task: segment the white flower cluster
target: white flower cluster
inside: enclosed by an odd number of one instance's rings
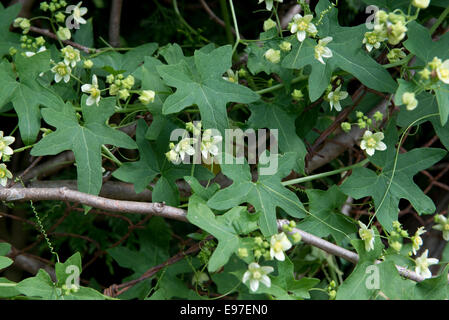
[[[169,145],[170,150],[165,154],[168,160],[175,164],[179,164],[179,162],[184,160],[187,155],[191,156],[195,155],[196,151],[194,147],[200,139],[200,151],[203,158],[206,159],[213,158],[219,154],[219,147],[218,147],[222,140],[222,135],[213,135],[212,129],[207,129],[203,131],[201,136],[202,126],[201,121],[194,124],[191,122],[187,122],[186,127],[187,131],[192,132],[195,138],[185,137],[178,142],[177,144],[171,143]]]
[[[0,131],[0,160],[9,160],[9,158],[13,153],[13,149],[8,145],[11,145],[15,140],[16,139],[12,136],[4,136],[4,135],[3,131]],[[12,178],[12,173],[8,170],[6,165],[2,162],[0,165],[0,184],[4,187],[6,186],[7,182],[7,180]]]

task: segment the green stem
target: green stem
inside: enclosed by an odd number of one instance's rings
[[[31,148],[36,144],[31,144],[33,145],[29,145],[13,150],[14,153],[18,153],[26,150]]]
[[[109,159],[119,166],[123,165],[122,164],[110,151],[110,150],[103,145],[102,146],[102,150],[106,155],[108,159]]]
[[[231,27],[230,18],[226,2],[226,0],[220,0],[220,4],[223,18],[224,23],[225,21],[226,28],[225,26],[226,36],[227,40],[229,44],[232,44],[233,42],[233,36],[231,31]]]
[[[173,7],[176,14],[180,20],[183,25],[191,32],[196,35],[202,40],[206,42],[211,42],[203,36],[187,23],[187,22],[182,16],[180,12],[178,7],[177,0],[173,0]]]
[[[263,89],[256,91],[255,92],[261,95],[267,93],[283,88],[285,85],[284,83],[280,83],[280,84],[275,85],[268,88]],[[290,84],[294,84],[298,82],[302,81],[308,78],[308,76],[300,75],[292,80],[290,83]]]
[[[308,176],[290,180],[282,182],[282,185],[286,186],[310,181],[338,174],[355,168],[360,167],[368,163],[369,159],[367,158],[362,161],[350,166],[345,167],[338,169],[326,172]]]
[[[234,27],[236,34],[236,40],[233,49],[232,53],[234,54],[240,41],[240,34],[237,21],[234,7],[233,2],[233,0],[229,0],[230,7],[234,25]]]
[[[429,31],[432,35],[444,20],[449,13],[449,5],[441,14],[435,23],[431,28]]]

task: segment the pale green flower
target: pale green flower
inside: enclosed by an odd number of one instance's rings
[[[280,61],[280,54],[281,54],[280,50],[275,50],[271,48],[267,50],[264,55],[267,60],[275,64],[279,63]]]
[[[0,166],[0,186],[1,184],[4,188],[6,186],[7,182],[8,179],[12,179],[12,173],[9,171],[4,163],[1,163]]]
[[[363,44],[365,44],[365,46],[368,52],[371,52],[373,48],[377,49],[380,47],[381,43],[384,39],[378,32],[374,31],[370,32],[366,32],[363,40]]]
[[[89,106],[94,104],[95,103],[98,107],[101,97],[101,93],[99,89],[97,77],[98,76],[94,75],[92,77],[92,84],[85,84],[81,86],[81,88],[82,92],[90,94],[86,101],[86,105]]]
[[[437,215],[434,219],[437,224],[433,226],[433,229],[437,230],[442,231],[444,240],[449,241],[449,221],[445,216],[441,215]]]
[[[417,255],[416,254],[417,252],[423,243],[422,239],[420,236],[426,232],[424,229],[424,227],[419,227],[421,228],[418,228],[414,235],[414,236],[411,237],[413,254]]]
[[[393,45],[397,45],[399,42],[403,40],[406,34],[407,30],[408,30],[403,21],[400,20],[395,23],[389,26],[388,39],[389,43]]]
[[[372,228],[368,229],[366,225],[360,221],[358,221],[359,227],[360,225],[359,234],[360,238],[365,242],[365,249],[367,252],[371,250],[374,250],[375,236],[374,230]]]
[[[440,261],[439,260],[434,258],[428,258],[428,250],[426,249],[423,254],[419,257],[415,259],[415,265],[416,263],[415,271],[418,275],[423,277],[424,279],[431,278],[432,274],[430,270],[429,271],[429,266],[432,265],[436,264]]]
[[[399,61],[404,58],[406,57],[406,55],[402,50],[402,48],[395,48],[391,50],[390,51],[387,55],[387,57],[390,63],[393,63]]]
[[[259,0],[259,4],[265,1],[266,7],[267,10],[271,11],[273,7],[273,2],[276,1],[280,3],[284,2],[282,1],[284,0]]]
[[[327,37],[319,40],[318,43],[315,47],[315,58],[323,64],[325,64],[323,58],[330,58],[333,56],[332,51],[328,48],[325,46],[334,39],[331,37]]]
[[[15,142],[15,138],[12,136],[2,136],[4,135],[3,131],[0,131],[0,159],[2,158],[3,154],[9,156],[11,156],[13,153],[13,149],[8,146]]]
[[[50,70],[55,73],[55,75],[54,79],[56,83],[58,83],[63,79],[65,83],[69,82],[70,79],[71,69],[68,65],[63,62],[59,62]]]
[[[141,93],[141,94],[138,99],[139,99],[140,102],[142,102],[142,104],[147,105],[150,103],[154,102],[155,96],[155,92],[152,90],[143,90]]]
[[[382,151],[386,150],[387,146],[380,140],[383,140],[384,136],[383,132],[378,132],[373,134],[370,130],[365,131],[365,132],[361,142],[360,146],[362,150],[366,150],[367,154],[371,156],[374,155],[376,149],[377,150]]]
[[[410,111],[415,109],[417,107],[418,103],[417,99],[415,98],[415,94],[412,92],[404,92],[402,96],[402,102],[406,105],[406,109]]]
[[[72,67],[73,68],[75,67],[78,61],[80,61],[80,51],[76,49],[75,49],[70,45],[69,45],[60,50],[63,55],[65,65],[66,64]]]
[[[270,266],[260,266],[258,263],[254,262],[248,266],[248,270],[243,274],[242,282],[245,283],[249,280],[250,282],[250,289],[254,292],[258,290],[260,282],[269,288],[271,285],[271,279],[266,275],[274,271],[274,268]]]
[[[272,259],[275,258],[280,261],[284,261],[285,259],[284,251],[286,251],[292,247],[291,243],[284,232],[281,232],[281,233],[274,235],[271,237],[270,246],[270,255]]]
[[[209,276],[204,272],[195,272],[194,276],[192,278],[192,285],[193,285],[197,284],[201,286],[204,282],[206,282],[210,280]]]
[[[439,80],[447,84],[449,84],[449,59],[447,59],[440,65],[436,68],[438,79],[439,77]]]
[[[336,91],[331,91],[327,96],[327,97],[329,100],[330,105],[330,109],[331,111],[334,107],[337,111],[341,111],[341,106],[340,101],[345,99],[348,97],[348,93],[345,91],[341,91],[341,86],[334,90]]]
[[[313,15],[307,15],[303,16],[300,14],[296,14],[293,18],[293,20],[290,25],[290,31],[292,34],[296,33],[297,38],[301,43],[305,39],[307,35],[311,35],[313,36],[317,33],[317,29],[315,25],[311,22],[313,18]]]
[[[227,77],[223,77],[224,80],[234,83],[238,83],[239,81],[239,77],[238,73],[235,72],[231,69],[229,69],[225,72],[227,73]]]

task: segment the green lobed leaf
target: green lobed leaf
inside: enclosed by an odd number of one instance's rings
[[[204,128],[213,128],[219,130],[224,136],[224,129],[228,128],[228,119],[226,111],[226,104],[229,102],[250,103],[259,99],[259,96],[250,89],[246,87],[233,83],[227,81],[222,78],[223,74],[231,67],[232,47],[228,45],[213,50],[208,54],[196,49],[194,56],[194,65],[190,65],[184,59],[175,64],[157,66],[156,68],[168,86],[177,88],[176,92],[168,97],[165,101],[163,107],[163,113],[168,114],[180,112],[187,107],[196,104],[199,108]]]
[[[397,85],[389,74],[382,66],[372,59],[362,46],[362,42],[364,35],[367,30],[364,24],[354,27],[341,27],[338,22],[337,8],[333,8],[324,17],[322,23],[318,28],[318,33],[321,38],[330,36],[334,39],[326,46],[332,51],[333,55],[331,58],[325,59],[325,64],[320,63],[314,56],[315,40],[307,39],[300,43],[296,40],[293,44],[292,51],[287,55],[282,63],[284,67],[295,69],[301,69],[307,65],[311,65],[312,71],[309,77],[309,92],[311,101],[317,100],[323,93],[329,84],[332,73],[338,68],[348,72],[354,76],[361,82],[368,87],[383,92],[394,92]],[[329,0],[320,0],[316,8],[316,13],[319,18],[321,12],[327,9],[330,5]]]
[[[281,185],[281,179],[290,173],[295,161],[295,155],[291,153],[278,157],[278,169],[276,174],[272,175],[261,175],[257,182],[252,182],[252,179],[249,166],[246,162],[242,165],[238,164],[221,164],[222,173],[234,181],[232,185],[217,192],[207,203],[211,208],[219,210],[225,210],[246,202],[251,203],[259,214],[259,225],[263,234],[267,237],[277,233],[276,208],[279,207],[286,211],[291,217],[301,218],[305,216],[303,205],[294,193]]]
[[[82,111],[84,122],[82,125],[78,122],[74,107],[69,103],[62,105],[60,110],[56,110],[48,108],[42,110],[42,115],[47,123],[58,128],[55,132],[45,137],[35,145],[30,153],[35,156],[46,155],[54,155],[66,150],[72,150],[75,156],[75,160],[77,164],[78,184],[79,191],[91,194],[97,195],[101,189],[102,181],[101,146],[108,144],[129,149],[135,149],[136,145],[134,141],[123,132],[113,129],[105,123],[114,112],[115,102],[115,98],[106,98],[101,100],[99,106],[86,106],[86,96],[83,96],[82,101]]]

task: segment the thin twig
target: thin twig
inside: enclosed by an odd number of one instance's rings
[[[62,43],[69,45],[70,45],[75,48],[79,49],[85,52],[86,53],[100,52],[100,50],[96,49],[89,48],[87,47],[72,41],[68,40],[63,40]],[[53,33],[47,29],[44,29],[33,26],[31,26],[29,30],[35,33],[41,34],[50,38],[57,40],[59,40],[56,34]]]

